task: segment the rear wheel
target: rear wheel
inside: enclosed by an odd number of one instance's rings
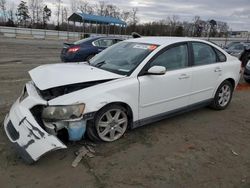
[[[212,103],[211,106],[213,108],[217,110],[223,110],[229,105],[232,98],[233,91],[233,87],[231,83],[230,82],[226,80],[218,88]]]
[[[129,121],[128,120],[128,115],[126,109],[121,106],[115,104],[105,107],[99,111],[97,113],[94,120],[91,124],[87,126],[87,133],[90,139],[94,141],[97,141],[112,142],[117,140],[123,136],[127,129]]]

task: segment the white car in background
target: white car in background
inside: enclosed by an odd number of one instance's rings
[[[205,41],[187,38],[167,37],[147,37],[123,41],[105,50],[90,60],[89,64],[85,63],[44,65],[29,71],[32,80],[26,84],[21,95],[12,107],[4,122],[4,129],[9,139],[16,147],[22,157],[29,163],[36,161],[43,155],[50,151],[67,147],[60,139],[65,136],[70,140],[74,141],[81,140],[85,134],[94,141],[112,142],[122,137],[127,129],[136,127],[163,119],[174,114],[209,105],[218,110],[223,110],[229,105],[234,89],[237,85],[240,77],[241,65],[240,61],[233,57],[217,46]]]

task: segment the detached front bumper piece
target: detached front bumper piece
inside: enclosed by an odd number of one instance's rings
[[[49,134],[45,131],[43,129],[39,124],[36,119],[33,115],[30,110],[35,106],[40,105],[47,105],[47,101],[43,100],[37,92],[34,85],[30,81],[25,87],[22,94],[12,106],[8,115],[6,115],[4,122],[4,127],[6,134],[10,140],[13,144],[19,154],[26,162],[30,164],[36,161],[43,155],[51,151],[59,149],[67,148],[56,136]]]

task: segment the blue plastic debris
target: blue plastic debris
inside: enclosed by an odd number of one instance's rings
[[[81,140],[84,136],[84,134],[86,130],[86,121],[78,121],[76,122],[69,122],[69,124],[67,128],[69,137],[70,142],[71,141],[77,141]]]

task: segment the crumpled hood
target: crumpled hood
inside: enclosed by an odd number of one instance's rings
[[[44,90],[56,87],[67,85],[87,82],[94,81],[113,79],[120,78],[124,77],[124,76],[113,73],[90,66],[86,64],[80,63],[65,63],[63,64],[59,64],[43,65],[29,71],[29,73],[32,79],[35,84],[40,90]]]

